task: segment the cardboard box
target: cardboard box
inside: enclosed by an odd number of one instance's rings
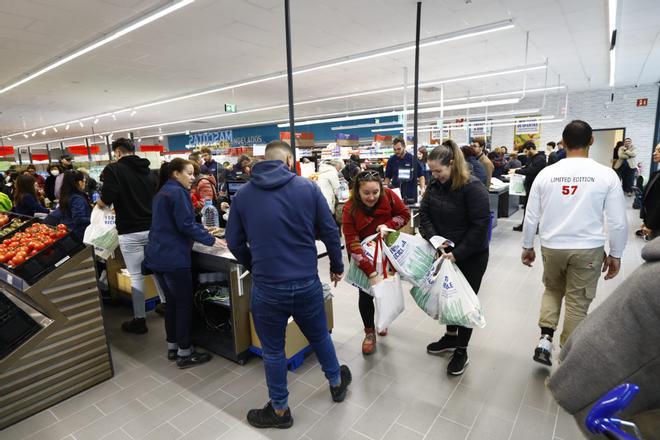
[[[309,345],[307,340],[298,326],[291,317],[286,327],[285,352],[286,359],[289,359]],[[332,298],[328,298],[324,303],[329,331],[333,329],[333,313]],[[252,315],[250,312],[250,327],[252,346],[261,349],[261,344],[255,330]]]
[[[132,291],[131,292],[130,276],[126,274],[121,271],[117,272],[117,285],[118,291],[129,296],[131,295]],[[158,291],[157,291],[153,277],[153,275],[145,276],[145,301],[158,296]]]

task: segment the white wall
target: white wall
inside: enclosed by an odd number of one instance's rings
[[[567,117],[565,122],[547,124],[543,125],[541,132],[541,143],[540,147],[544,148],[547,142],[560,140],[563,129],[567,122],[573,119],[582,119],[589,123],[594,129],[615,128],[626,127],[626,137],[630,137],[638,150],[638,160],[642,165],[643,173],[648,176],[653,146],[653,139],[656,110],[658,105],[658,87],[655,83],[636,88],[632,87],[618,88],[614,89],[614,101],[610,102],[610,89],[605,89],[577,92],[569,92]],[[492,143],[496,146],[503,145],[510,147],[513,143],[513,127],[495,127],[493,131]],[[557,109],[565,107],[561,98],[558,106],[556,95],[548,96],[542,114],[552,114],[557,115]],[[520,104],[530,108],[541,105],[540,98],[527,98]],[[637,98],[648,98],[648,107],[636,107]]]

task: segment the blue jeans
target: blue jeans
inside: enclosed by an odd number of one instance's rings
[[[337,386],[340,382],[340,368],[336,355],[334,346],[327,328],[327,320],[325,312],[322,285],[317,275],[309,279],[280,283],[260,283],[253,280],[251,295],[251,309],[256,332],[261,342],[267,384],[272,405],[276,409],[284,409],[288,408],[287,366],[285,354],[285,333],[289,316],[293,318],[311,345],[331,386]]]

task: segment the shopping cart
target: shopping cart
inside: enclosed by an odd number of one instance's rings
[[[615,417],[616,414],[626,408],[632,401],[639,391],[639,386],[632,384],[622,384],[613,389],[598,400],[589,413],[585,420],[585,425],[590,433],[604,435],[606,438],[614,440],[642,440],[641,433],[634,423],[628,422]],[[635,432],[635,437],[622,429],[626,427]]]

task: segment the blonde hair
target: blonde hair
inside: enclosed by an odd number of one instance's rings
[[[456,143],[451,140],[446,140],[440,145],[436,147],[429,153],[428,160],[429,162],[436,161],[442,165],[451,167],[451,178],[452,182],[451,189],[456,190],[460,189],[468,183],[470,176],[470,172],[462,152]]]

